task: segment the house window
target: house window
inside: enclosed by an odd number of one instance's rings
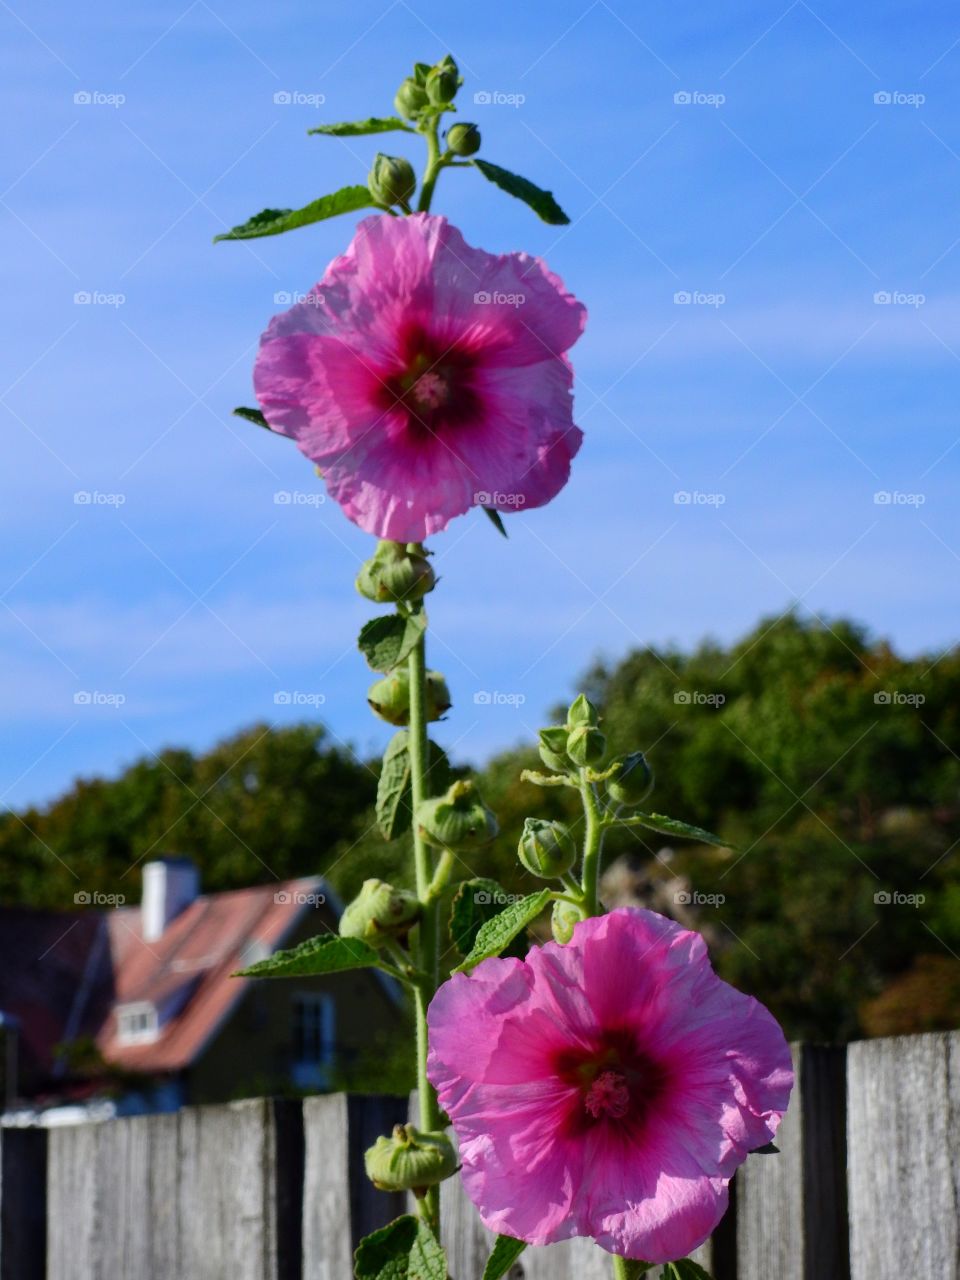
[[[324,993],[300,993],[293,998],[293,1044],[294,1076],[298,1083],[307,1086],[324,1084],[326,1071],[333,1063],[335,1054],[334,1033],[335,1009],[333,997]]]
[[[158,1036],[158,1020],[156,1007],[151,1002],[136,1002],[117,1007],[117,1032],[119,1044],[131,1045],[153,1042]]]

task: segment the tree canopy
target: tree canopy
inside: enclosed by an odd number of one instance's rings
[[[960,650],[906,659],[850,621],[822,621],[792,614],[764,621],[731,648],[706,642],[694,651],[643,649],[588,671],[581,687],[603,712],[603,727],[615,752],[646,751],[657,780],[647,807],[717,831],[731,847],[716,849],[629,829],[609,839],[607,863],[624,856],[666,885],[681,875],[722,976],[769,1004],[792,1036],[840,1038],[954,1026],[960,1017]],[[279,729],[256,724],[201,755],[173,748],[139,761],[114,780],[81,780],[48,808],[0,815],[0,895],[5,902],[69,908],[78,889],[139,896],[138,864],[165,851],[188,854],[198,862],[208,891],[321,872],[348,898],[369,875],[405,882],[405,841],[384,844],[371,817],[377,769],[329,742],[321,726],[303,724]],[[468,873],[497,877],[509,891],[531,892],[538,883],[517,865],[514,849],[526,815],[580,817],[567,792],[520,782],[521,768],[539,766],[533,745],[497,756],[479,772],[480,789],[500,820],[501,836]]]

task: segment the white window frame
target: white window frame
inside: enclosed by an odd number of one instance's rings
[[[156,1006],[150,1001],[137,1001],[116,1006],[117,1032],[118,1043],[127,1046],[155,1042],[159,1033],[159,1020]],[[131,1028],[129,1024],[134,1020],[142,1025]]]

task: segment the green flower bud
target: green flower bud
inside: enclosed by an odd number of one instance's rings
[[[389,723],[398,726],[406,726],[409,722],[410,705],[409,684],[409,673],[406,666],[401,666],[375,682],[368,690],[368,703],[375,714]],[[451,701],[448,688],[442,675],[434,671],[426,671],[426,711],[428,721],[438,720],[450,709]]]
[[[418,62],[414,64],[414,80],[421,86],[425,84],[427,76],[431,69],[431,65],[423,62]]]
[[[408,203],[416,188],[416,178],[412,165],[406,158],[389,156],[382,153],[377,153],[368,177],[368,187],[375,200],[382,205],[389,206]]]
[[[342,937],[359,939],[377,948],[382,947],[390,937],[405,935],[416,921],[421,911],[421,905],[415,894],[395,887],[378,879],[369,879],[364,881],[359,895],[344,909],[339,922],[339,932]]]
[[[409,120],[415,119],[420,111],[427,105],[427,96],[425,88],[414,77],[407,77],[402,83],[395,96],[394,104],[399,115],[403,118]]]
[[[567,752],[571,760],[579,766],[597,766],[601,764],[606,752],[606,737],[599,729],[582,723],[570,731],[567,740]]]
[[[425,81],[425,88],[430,103],[436,106],[442,106],[452,102],[462,82],[457,65],[452,57],[448,54],[428,72]]]
[[[441,719],[449,710],[452,704],[448,687],[444,678],[440,673],[428,670],[426,674],[426,717],[428,721],[435,721]]]
[[[360,594],[377,603],[417,601],[432,590],[436,583],[436,577],[427,558],[418,545],[381,541],[374,554],[363,564],[356,580],[356,588]]]
[[[364,1162],[367,1175],[378,1189],[386,1191],[400,1191],[411,1190],[419,1196],[428,1188],[452,1176],[458,1168],[458,1157],[451,1141],[444,1133],[421,1133],[411,1124],[395,1126],[391,1137],[381,1136],[365,1153]]]
[[[653,784],[653,772],[642,752],[636,752],[625,757],[607,783],[608,794],[616,802],[627,805],[637,805],[647,796]]]
[[[497,834],[499,829],[495,816],[484,804],[474,783],[466,779],[454,782],[443,796],[423,801],[416,811],[416,819],[421,832],[430,843],[459,852],[465,852],[488,844]]]
[[[577,854],[576,843],[567,826],[561,823],[526,817],[522,835],[518,847],[518,858],[522,865],[534,875],[546,879],[557,879],[570,871],[576,862]]]
[[[568,732],[565,727],[550,727],[539,731],[539,753],[542,761],[549,768],[564,773],[569,771],[569,761],[566,755]]]
[[[375,682],[368,690],[368,703],[376,715],[393,725],[404,726],[409,723],[409,673],[406,667],[400,667]]]
[[[571,940],[575,926],[582,918],[581,912],[573,903],[560,900],[554,903],[551,922],[553,936],[556,942],[566,944]]]
[[[457,122],[449,129],[446,136],[447,146],[450,152],[459,156],[470,156],[479,151],[481,144],[481,133],[475,124],[463,122]]]
[[[567,728],[572,729],[584,725],[597,728],[600,719],[597,708],[581,693],[570,706],[567,717]]]

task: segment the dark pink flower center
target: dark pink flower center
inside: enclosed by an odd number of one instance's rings
[[[460,346],[443,346],[420,327],[411,327],[399,335],[398,349],[400,370],[383,377],[377,397],[385,410],[399,410],[405,414],[407,429],[415,437],[434,435],[477,416],[478,398],[473,386],[472,374],[476,364],[474,353]]]
[[[574,1089],[566,1122],[573,1132],[583,1131],[599,1123],[616,1121],[625,1134],[638,1135],[652,1109],[663,1099],[668,1084],[665,1069],[640,1047],[631,1032],[615,1029],[601,1032],[592,1047],[566,1050],[556,1056],[554,1066],[557,1076]]]
[[[596,1077],[584,1096],[584,1107],[596,1119],[603,1115],[621,1119],[630,1107],[630,1093],[624,1075],[619,1071],[606,1070]]]

